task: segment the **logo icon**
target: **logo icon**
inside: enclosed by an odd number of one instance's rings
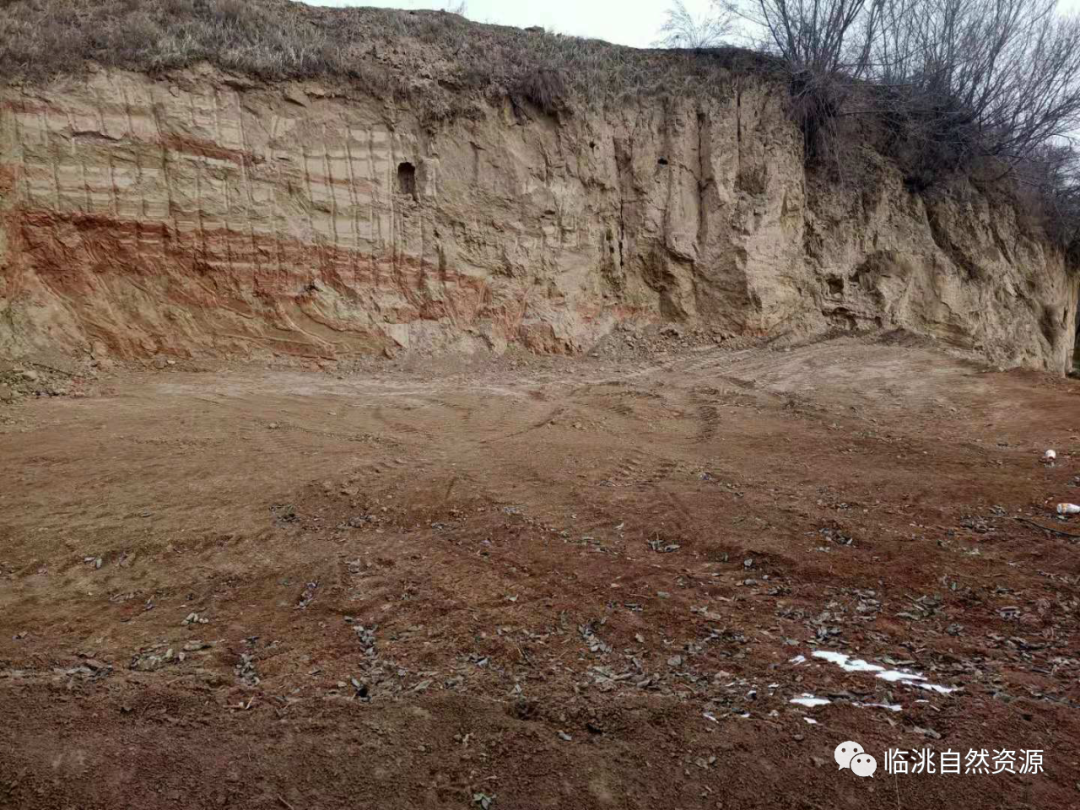
[[[839,744],[834,751],[834,759],[839,766],[840,770],[848,768],[852,759],[857,755],[863,753],[864,749],[860,744],[853,741],[846,741]]]
[[[872,756],[865,753],[864,749],[859,743],[852,741],[846,741],[839,744],[834,751],[834,759],[839,766],[839,770],[849,769],[859,777],[872,777],[877,768],[877,760]]]
[[[855,756],[851,761],[850,766],[851,771],[860,777],[872,777],[877,768],[877,764],[876,759],[872,756],[864,753]]]

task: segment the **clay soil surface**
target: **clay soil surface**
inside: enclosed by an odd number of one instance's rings
[[[673,346],[669,352],[572,359],[435,360],[378,365],[362,373],[171,369],[114,376],[95,397],[28,400],[0,410],[0,806],[23,808],[974,808],[1063,808],[1080,806],[1079,541],[1016,519],[1080,535],[1080,519],[1056,520],[1051,504],[1080,497],[1080,382],[1031,373],[990,371],[971,361],[908,340],[843,338],[780,349]],[[950,751],[1017,751],[1015,773],[893,776],[884,771],[888,749]],[[923,676],[940,691],[845,670],[813,652],[834,651]],[[880,764],[873,779],[837,769],[834,746],[857,740]],[[1042,772],[1019,774],[1023,749],[1043,751]],[[814,706],[791,702],[804,694],[831,701]],[[1055,467],[1039,461],[1050,446],[1059,454]]]

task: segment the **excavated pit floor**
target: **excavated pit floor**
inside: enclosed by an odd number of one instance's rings
[[[1078,539],[1043,531],[1017,517],[1080,536],[1080,518],[1060,522],[1050,512],[1058,500],[1080,501],[1080,382],[1028,372],[994,372],[954,355],[902,341],[845,338],[782,349],[677,349],[647,358],[430,361],[350,375],[246,370],[120,374],[94,398],[28,401],[0,410],[0,707],[0,807],[158,807],[833,808],[1075,807],[1080,798]],[[888,775],[888,749],[1043,751],[1041,774]],[[833,748],[854,739],[880,763],[874,780],[836,769]],[[1039,461],[1050,446],[1059,454],[1053,468]]]

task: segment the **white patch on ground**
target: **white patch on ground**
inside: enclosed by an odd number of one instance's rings
[[[793,658],[789,660],[789,663],[796,665],[798,665],[806,662],[806,657],[802,655],[798,655]]]
[[[871,672],[877,677],[890,682],[898,683],[909,686],[914,686],[941,694],[949,694],[957,689],[925,682],[927,677],[919,673],[900,670],[888,670],[881,666],[873,664],[861,659],[856,659],[839,652],[818,650],[812,653],[813,657],[823,659],[836,664],[848,672]]]
[[[818,723],[815,719],[808,717],[803,717],[804,721],[809,724],[814,725],[818,724]]]
[[[875,703],[855,703],[856,707],[869,708],[882,708],[894,712],[900,712],[903,707],[899,704]]]
[[[830,704],[831,700],[816,697],[809,693],[805,693],[799,697],[791,699],[791,703],[796,704],[810,708]]]
[[[954,687],[950,687],[929,683],[915,683],[914,685],[922,689],[936,692],[940,694],[949,694],[957,689]]]

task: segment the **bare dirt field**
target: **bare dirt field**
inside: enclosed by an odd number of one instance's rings
[[[848,337],[780,349],[677,345],[664,352],[615,352],[597,357],[402,361],[348,373],[254,370],[127,372],[102,382],[97,397],[27,400],[0,410],[0,806],[24,808],[976,808],[1063,808],[1080,806],[1079,538],[1080,520],[1053,517],[1053,503],[1080,500],[1080,382],[1025,372],[996,372],[913,340]],[[951,752],[1016,750],[1015,772],[890,775],[884,765],[889,748]],[[844,740],[855,740],[879,761],[873,779],[838,769],[832,751]],[[893,681],[812,654],[831,650],[912,675]],[[1043,752],[1041,772],[1019,773],[1024,749]],[[1053,467],[1040,462],[1050,446],[1060,456]]]

